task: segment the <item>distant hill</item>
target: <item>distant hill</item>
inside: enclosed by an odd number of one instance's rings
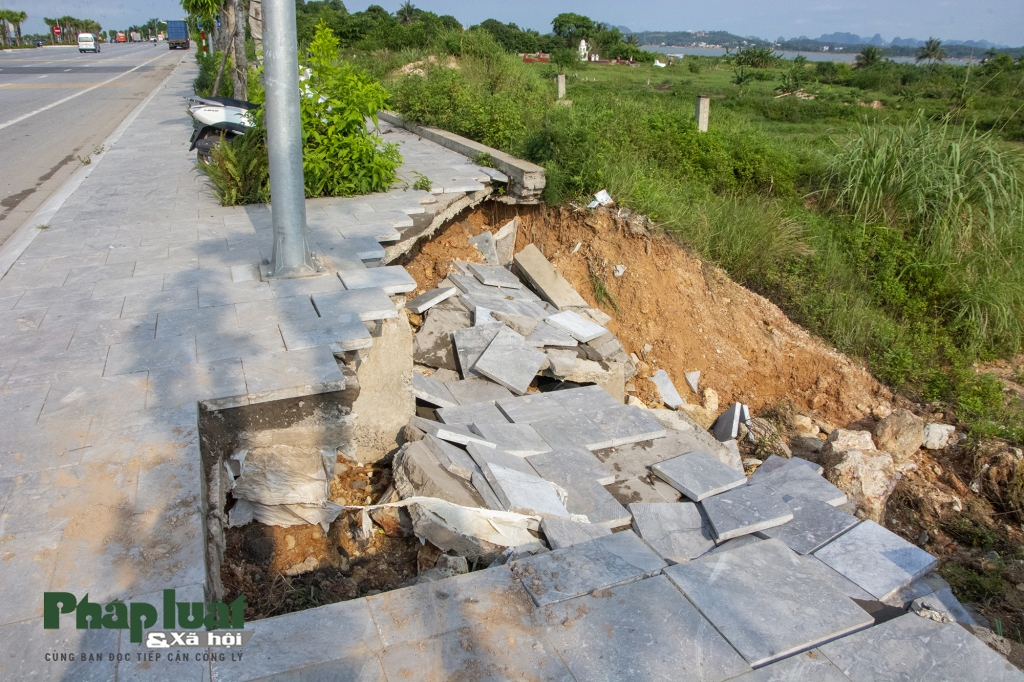
[[[676,47],[710,47],[736,49],[753,46],[766,47],[771,46],[771,42],[754,37],[743,37],[724,31],[682,31],[662,32],[644,31],[635,34],[638,38],[641,45],[662,45]]]
[[[887,42],[878,34],[871,38],[860,36],[856,34],[840,32],[825,34],[815,40],[820,43],[836,45],[853,46],[872,45],[880,47],[919,47],[924,45],[925,41],[912,38],[905,38],[895,37],[891,42]],[[965,41],[952,39],[942,41],[945,46],[964,46],[986,50],[992,48],[1005,48],[1009,46],[995,44],[985,40],[976,41],[970,40]]]

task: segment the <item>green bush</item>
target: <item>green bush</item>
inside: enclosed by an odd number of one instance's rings
[[[201,51],[196,51],[196,58],[199,68],[199,73],[193,81],[193,92],[200,97],[209,97],[213,96],[226,97],[233,97],[233,85],[230,75],[233,64],[229,57],[226,63],[216,95],[212,92],[215,79],[223,54],[219,52],[207,54]]]

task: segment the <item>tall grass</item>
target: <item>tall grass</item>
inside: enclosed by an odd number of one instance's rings
[[[1016,349],[1024,340],[1024,195],[1020,184],[1023,168],[1021,154],[1001,148],[990,135],[963,125],[930,122],[920,117],[900,126],[862,125],[838,151],[826,175],[827,195],[832,206],[855,216],[863,225],[883,225],[896,232],[912,254],[896,277],[899,283],[912,287],[931,289],[922,293],[965,344]]]

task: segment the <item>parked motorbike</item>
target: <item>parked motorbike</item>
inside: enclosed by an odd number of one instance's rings
[[[195,149],[199,159],[207,162],[211,160],[212,151],[222,138],[230,139],[244,134],[253,125],[247,114],[250,110],[257,109],[259,105],[247,101],[229,98],[214,97],[204,98],[192,96],[185,98],[188,104],[188,111],[194,122],[194,128],[189,151]]]

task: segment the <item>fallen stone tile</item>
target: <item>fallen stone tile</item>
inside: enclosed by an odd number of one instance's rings
[[[945,587],[913,600],[910,609],[926,608],[945,612],[956,622],[967,625],[979,625],[973,617],[956,598],[949,587]]]
[[[590,523],[615,528],[628,524],[630,520],[630,513],[602,486],[602,481],[613,480],[613,476],[592,453],[584,449],[573,449],[556,451],[528,457],[527,460],[541,477],[559,486],[567,492],[565,506],[570,514],[586,516]]]
[[[611,534],[611,530],[603,526],[590,523],[585,523],[552,517],[546,517],[542,519],[540,527],[548,542],[549,547],[553,550],[559,549],[588,541]]]
[[[440,464],[448,471],[466,480],[471,480],[473,474],[481,471],[469,454],[464,450],[452,444],[428,434],[421,439],[431,451]]]
[[[593,340],[581,345],[580,349],[586,353],[588,359],[595,361],[606,361],[614,358],[624,350],[621,343],[618,340],[611,332],[606,332]]]
[[[519,424],[528,424],[533,422],[569,416],[569,412],[558,402],[552,398],[550,394],[529,394],[524,396],[500,398],[496,400],[496,404],[499,408],[511,422]]]
[[[467,266],[472,275],[476,277],[479,282],[487,286],[514,289],[522,288],[522,282],[505,268],[492,265],[483,265],[475,263],[469,263]]]
[[[668,408],[675,409],[687,402],[682,399],[668,374],[664,369],[660,369],[650,378],[655,385],[663,402]]]
[[[744,535],[733,539],[721,542],[707,554],[713,554],[731,551],[752,544],[758,543],[764,540],[756,535]]]
[[[546,360],[546,354],[524,344],[522,336],[503,325],[473,366],[474,371],[493,380],[517,394],[523,395]]]
[[[552,448],[529,424],[512,424],[507,423],[476,423],[471,428],[487,440],[496,444],[497,449],[522,457],[550,452]]]
[[[555,603],[652,575],[664,568],[666,563],[631,531],[625,531],[543,554],[510,562],[513,575],[521,580],[524,587],[538,606]]]
[[[607,448],[637,442],[661,438],[667,435],[667,430],[653,418],[648,415],[646,410],[633,406],[617,405],[613,407],[590,412],[586,415],[607,434]]]
[[[394,467],[394,482],[395,488],[401,498],[420,497],[433,497],[463,506],[472,507],[485,507],[484,501],[473,487],[469,481],[446,470],[423,440],[404,445],[396,457],[396,463]]]
[[[632,516],[632,526],[635,532],[650,545],[663,558],[675,564],[697,558],[715,547],[712,530],[710,524],[697,505],[690,503],[633,503],[627,507]]]
[[[949,584],[935,572],[922,576],[885,599],[884,603],[906,609],[916,599],[933,593],[938,590],[948,588]]]
[[[596,424],[583,414],[576,413],[566,417],[542,420],[530,424],[553,449],[571,449],[575,447],[582,447],[593,450],[610,447],[611,441],[606,433]]]
[[[793,514],[781,497],[763,486],[743,486],[706,499],[701,502],[714,530],[718,542],[752,533],[785,523],[793,519]]]
[[[603,327],[583,318],[573,311],[563,311],[547,318],[544,322],[582,342],[586,343],[598,338],[607,332]]]
[[[703,451],[698,450],[652,465],[650,470],[695,502],[745,484],[747,479],[744,475]]]
[[[491,265],[500,265],[499,260],[496,252],[493,234],[486,231],[476,236],[469,238],[469,244],[474,245],[482,255],[487,263]]]
[[[779,539],[797,553],[803,555],[812,553],[859,523],[855,517],[840,511],[825,502],[816,499],[799,497],[785,496],[786,503],[793,512],[793,519],[785,524],[762,530],[757,533],[765,537]]]
[[[495,319],[502,322],[511,329],[521,334],[525,337],[532,333],[537,328],[541,321],[534,317],[514,314],[501,312],[496,312],[492,314]]]
[[[464,379],[473,378],[478,378],[482,376],[473,369],[477,361],[487,348],[496,335],[503,329],[507,329],[504,324],[495,324],[472,327],[467,329],[460,329],[452,332],[452,338],[454,345],[460,373]]]
[[[1004,682],[1024,680],[1024,674],[962,627],[953,623],[942,624],[910,613],[822,646],[819,650],[851,680],[974,680],[978,682]]]
[[[546,606],[540,610],[540,617],[547,622],[547,637],[577,680],[703,680],[715,682],[731,679],[751,668],[685,597],[663,576],[654,576]]]
[[[638,442],[596,451],[595,454],[622,479],[639,476],[647,476],[649,467],[653,465],[678,456],[681,452],[721,450],[721,444],[703,430],[687,431],[668,429],[665,437],[651,440]],[[671,489],[675,499],[679,497],[678,491]]]
[[[760,666],[791,654],[869,626],[873,623],[872,617],[804,565],[797,555],[778,540],[765,540],[754,544],[665,568],[665,573],[712,624],[752,666]]]
[[[314,306],[322,318],[335,318],[346,315],[355,315],[362,321],[378,320],[394,318],[398,316],[397,308],[386,293],[380,288],[368,288],[328,293],[316,293],[312,295]]]
[[[583,412],[588,413],[621,406],[608,392],[598,386],[584,386],[582,387],[552,391],[545,394],[560,404],[570,413],[578,413]]]
[[[504,511],[504,507],[493,491],[493,489],[482,472],[474,472],[471,477],[471,484],[477,491],[484,501],[487,508],[498,511]]]
[[[406,306],[410,311],[416,314],[421,314],[441,302],[457,294],[457,289],[453,287],[449,287],[430,290],[406,302]]]
[[[496,232],[494,234],[495,250],[499,266],[505,266],[512,263],[517,232],[518,218],[513,218]],[[491,169],[484,172],[496,172]]]
[[[850,682],[850,680],[817,649],[810,650],[770,664],[749,673],[734,678],[734,682],[800,682],[812,680],[816,682]]]
[[[495,464],[489,464],[484,473],[496,496],[506,511],[523,514],[569,518],[569,514],[552,484],[539,476],[526,474],[520,471]]]
[[[281,335],[288,351],[319,346],[329,346],[335,353],[370,348],[373,344],[373,339],[363,322],[353,315],[330,318],[320,318],[314,323],[293,324],[284,321],[279,324]]]
[[[439,368],[434,370],[432,374],[428,375],[435,381],[445,384],[447,388],[451,391],[451,387],[446,385],[452,382],[460,381],[458,372],[453,370],[443,368]]]
[[[741,453],[740,453],[737,440],[732,439],[721,443],[721,444],[728,453],[728,458],[727,465],[736,470],[741,472],[744,471]]]
[[[799,497],[815,499],[835,507],[846,503],[847,499],[845,494],[821,476],[815,473],[812,468],[804,466],[794,466],[781,469],[762,477],[754,486],[763,485],[785,498],[792,497]]]
[[[699,380],[701,373],[700,371],[685,372],[685,380],[695,395],[700,395],[699,388]]]
[[[417,284],[404,268],[398,265],[375,268],[368,268],[360,270],[340,270],[338,274],[347,290],[370,288],[379,288],[389,294],[403,293],[415,290]]]
[[[788,459],[775,455],[770,455],[751,475],[748,480],[748,484],[753,484],[762,482],[768,475],[789,467],[795,467],[802,466],[807,468],[819,475],[823,473],[823,469],[820,465],[798,457]]]
[[[567,334],[544,322],[540,322],[536,328],[525,337],[525,343],[538,348],[545,347],[569,348],[577,346],[579,342],[574,338]]]
[[[845,577],[836,572],[811,554],[801,556],[806,566],[827,580],[832,586],[851,599],[868,602],[876,601],[874,597]],[[756,537],[754,536],[742,536],[746,537]]]
[[[490,443],[469,429],[467,425],[461,424],[444,424],[426,419],[415,415],[410,420],[409,424],[424,433],[429,434],[446,441],[463,445],[475,443],[484,447],[493,448],[494,444]]]
[[[468,306],[472,307],[477,304],[491,307],[500,312],[533,316],[539,311],[544,310],[539,297],[527,288],[511,288],[488,286],[480,282],[468,269],[468,264],[465,264],[465,274],[451,274],[447,277],[460,291],[460,298],[466,301]]]
[[[512,393],[506,388],[487,379],[464,379],[466,380],[448,381],[445,385],[459,405],[470,405],[483,402],[493,402],[512,397]]]
[[[453,407],[459,404],[449,390],[444,384],[414,371],[412,374],[412,384],[413,392],[416,398],[437,407]]]
[[[473,309],[473,327],[499,323],[500,321],[491,315],[494,311],[479,305]]]
[[[936,558],[874,522],[869,520],[863,522],[814,553],[817,558],[858,585],[878,600],[883,601],[899,589],[931,570],[937,563]]]
[[[490,483],[492,479],[489,472],[490,465],[496,465],[515,470],[527,475],[534,476],[538,474],[524,457],[518,456],[493,447],[488,447],[475,443],[469,443],[467,447],[467,452]]]
[[[571,307],[588,308],[587,303],[575,290],[572,286],[547,260],[535,245],[530,244],[514,256],[514,262],[517,269],[530,284],[545,299],[560,309]]]
[[[589,308],[579,313],[583,316],[588,317],[596,323],[602,326],[606,326],[613,318],[599,309]]]
[[[507,424],[508,422],[504,415],[491,402],[485,402],[437,409],[438,418],[445,424],[475,424],[492,423]]]
[[[718,440],[723,442],[732,439],[736,439],[738,434],[743,405],[739,403],[734,403],[731,407],[726,410],[714,423],[711,428],[712,433]]]
[[[577,353],[573,350],[553,348],[545,351],[549,362],[549,368],[552,374],[556,377],[567,377],[574,371],[577,358]]]
[[[471,324],[469,310],[457,299],[450,299],[427,311],[426,320],[419,330],[413,337],[413,356],[415,362],[427,366],[452,370],[458,370],[452,339],[452,331],[469,328]]]

